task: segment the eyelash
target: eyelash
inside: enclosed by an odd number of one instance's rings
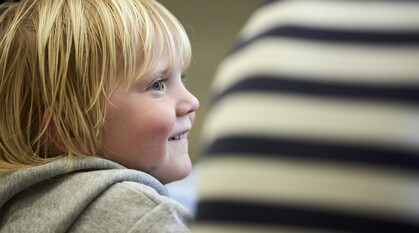
[[[161,91],[165,89],[165,79],[163,78],[159,78],[159,79],[155,81],[150,85],[148,89],[150,90],[157,91]],[[154,85],[159,84],[159,86],[157,87]]]
[[[160,77],[151,84],[147,89],[149,90],[158,91],[162,91],[166,88],[166,84],[165,83],[167,79],[162,77]],[[187,79],[187,75],[185,74],[181,74],[181,79],[184,84],[186,83]],[[154,89],[154,88],[156,84],[160,84],[160,86],[155,88],[162,88],[160,89]]]

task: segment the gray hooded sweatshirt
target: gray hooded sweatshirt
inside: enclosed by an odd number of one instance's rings
[[[67,160],[63,159],[39,166],[0,175],[0,232],[87,232],[91,233],[98,232],[189,232],[185,225],[191,220],[191,215],[187,209],[169,197],[166,189],[158,180],[143,172],[127,169],[116,163],[101,158],[76,158],[72,172],[66,172]]]

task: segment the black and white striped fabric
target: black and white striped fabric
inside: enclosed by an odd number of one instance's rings
[[[419,232],[419,1],[392,1],[272,0],[266,2],[255,12],[239,35],[239,43],[221,64],[213,85],[214,99],[203,130],[205,153],[203,160],[199,203],[193,232],[375,232]]]

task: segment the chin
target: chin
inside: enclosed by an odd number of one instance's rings
[[[184,171],[179,177],[177,180],[181,180],[187,177],[190,173],[192,169],[192,165],[191,162],[189,162],[187,167],[182,171]]]
[[[177,171],[176,175],[171,175],[173,176],[168,177],[168,179],[160,181],[164,184],[167,184],[172,182],[181,180],[187,177],[190,173],[192,169],[192,164],[190,160],[182,167],[182,168]]]

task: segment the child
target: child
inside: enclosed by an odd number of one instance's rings
[[[129,232],[188,232],[186,224],[191,218],[190,213],[182,206],[168,197],[164,184],[184,178],[192,168],[188,154],[187,135],[193,124],[195,112],[199,106],[198,100],[184,88],[180,74],[188,67],[191,57],[190,43],[184,29],[171,13],[154,0],[23,0],[18,2],[9,1],[0,6],[0,102],[2,108],[0,115],[0,232]]]

